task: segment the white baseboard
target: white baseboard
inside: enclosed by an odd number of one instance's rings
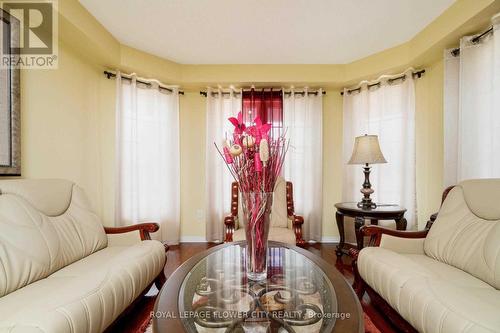
[[[181,236],[180,238],[180,242],[183,243],[193,242],[194,243],[202,243],[207,242],[206,238],[202,236]],[[339,236],[325,236],[321,238],[321,243],[337,243],[341,240]],[[315,243],[314,241],[310,241],[311,243]]]
[[[180,242],[183,243],[191,242],[196,243],[203,243],[207,242],[206,238],[202,236],[181,236],[180,238]]]
[[[323,236],[321,240],[321,243],[339,243],[340,241],[340,237],[338,236]]]

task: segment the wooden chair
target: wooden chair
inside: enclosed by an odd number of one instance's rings
[[[306,243],[302,237],[302,225],[304,221],[303,217],[295,214],[294,210],[293,191],[293,187],[292,183],[279,178],[275,188],[272,210],[282,209],[286,211],[286,221],[277,221],[278,218],[271,218],[271,224],[269,234],[269,240],[283,242],[300,246],[304,246]],[[245,236],[243,226],[238,224],[239,210],[239,191],[237,182],[232,182],[231,207],[231,213],[224,218],[225,230],[225,242],[244,240]]]

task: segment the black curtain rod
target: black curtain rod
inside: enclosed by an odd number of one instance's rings
[[[307,94],[310,95],[318,95],[318,92],[320,91],[308,91]],[[305,93],[305,91],[295,91],[294,94],[304,95]],[[292,92],[290,91],[285,91],[284,94],[287,95],[291,95]],[[326,95],[326,91],[323,90],[322,93],[322,95]]]
[[[308,95],[317,95],[318,93],[318,91],[307,91]],[[305,91],[297,91],[293,94],[304,95],[305,93]],[[200,91],[200,95],[207,97],[207,92],[205,91]],[[222,95],[228,95],[231,93],[229,92],[221,92]],[[285,95],[289,95],[292,93],[289,91],[285,91],[284,93]],[[322,91],[322,95],[326,95],[326,91]],[[234,92],[233,94],[237,95],[241,93],[239,92]],[[212,92],[212,95],[217,94],[219,93],[217,92]],[[262,90],[260,90],[255,90],[255,92],[258,92]]]
[[[485,31],[477,36],[471,39],[471,43],[473,44],[477,44],[482,38],[489,34],[493,32],[493,27],[491,27]],[[460,47],[459,47],[452,50],[451,51],[451,55],[455,57],[459,56],[460,54]]]
[[[200,91],[200,95],[201,95],[205,97],[207,97],[208,93],[209,92],[204,91]],[[222,95],[228,95],[231,93],[229,92],[221,92]],[[242,93],[239,92],[233,92],[233,94],[238,95]],[[217,94],[219,93],[217,92],[212,92],[212,95]]]
[[[406,78],[406,74],[402,74],[402,75],[386,80],[390,83],[391,83],[398,80],[403,80]],[[425,73],[425,70],[420,70],[412,73],[413,78],[421,78],[424,73]],[[347,90],[347,93],[350,94],[354,92],[360,92],[361,90],[361,86],[357,88]],[[376,86],[380,86],[381,82],[374,82],[376,83],[368,84],[366,88],[370,88]],[[339,94],[344,95],[344,91],[343,91]]]
[[[113,73],[108,71],[104,71],[104,75],[109,79],[114,78],[116,77],[116,73]],[[137,79],[136,82],[149,86],[153,86],[151,82],[148,82]],[[171,89],[166,87],[160,86],[159,85],[159,90],[164,90],[172,93],[174,91]],[[127,80],[131,81],[133,79],[132,78],[122,75],[121,74],[121,78]],[[185,95],[183,91],[179,91],[177,92],[181,95]]]

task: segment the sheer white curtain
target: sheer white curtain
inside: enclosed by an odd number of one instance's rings
[[[322,231],[322,208],[323,194],[322,183],[323,179],[322,174],[323,170],[322,165],[322,119],[323,105],[321,88],[317,94],[308,94],[308,89],[304,88],[304,94],[296,94],[292,88],[290,95],[284,95],[283,112],[283,126],[291,143],[284,164],[284,171],[285,179],[291,181],[294,187],[294,195],[295,211],[304,217],[305,222],[303,227],[304,239],[309,240],[321,241]]]
[[[452,185],[465,179],[478,178],[500,178],[500,29],[500,16],[498,13],[493,19],[493,32],[482,38],[476,43],[472,41],[475,36],[466,36],[460,40],[460,54],[454,57],[448,49],[445,54],[444,120],[445,148],[444,182],[446,186]]]
[[[241,93],[237,94],[231,89],[225,93],[220,89],[209,89],[207,90],[206,111],[206,236],[208,241],[223,241],[224,225],[224,216],[230,213],[231,195],[231,184],[234,180],[216,149],[214,143],[221,147],[224,139],[233,132],[233,127],[227,119],[231,117],[236,116],[242,107]]]
[[[404,73],[406,78],[392,81],[390,76],[384,76],[379,79],[380,85],[369,88],[367,82],[361,82],[361,91],[349,93],[346,88],[344,92],[343,121],[343,159],[344,163],[343,182],[343,201],[355,202],[359,201],[362,195],[359,191],[362,185],[364,178],[361,166],[347,164],[352,152],[355,137],[366,134],[373,134],[378,135],[381,149],[388,163],[384,164],[373,165],[370,180],[375,191],[373,197],[377,203],[390,204],[399,204],[407,209],[405,216],[408,222],[408,229],[412,229],[417,225],[416,216],[417,207],[416,203],[415,138],[415,90],[413,77],[411,69]]]
[[[179,105],[177,88],[172,88],[174,92],[159,91],[157,83],[153,82],[151,87],[138,83],[135,75],[131,75],[131,80],[123,80],[118,72],[116,83],[116,141],[117,171],[115,221],[117,225],[127,225],[150,221],[160,223],[160,231],[152,235],[171,244],[179,243],[180,207]]]

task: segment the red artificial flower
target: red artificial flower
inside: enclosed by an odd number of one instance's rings
[[[268,134],[271,128],[271,124],[262,124],[262,122],[259,116],[257,116],[254,120],[255,125],[253,126],[248,127],[246,130],[247,133],[255,138],[258,144],[262,138],[268,138]]]
[[[233,124],[235,128],[234,130],[234,134],[241,134],[245,131],[246,127],[244,123],[243,122],[243,116],[241,110],[238,114],[237,118],[233,117],[230,117],[228,120]]]

